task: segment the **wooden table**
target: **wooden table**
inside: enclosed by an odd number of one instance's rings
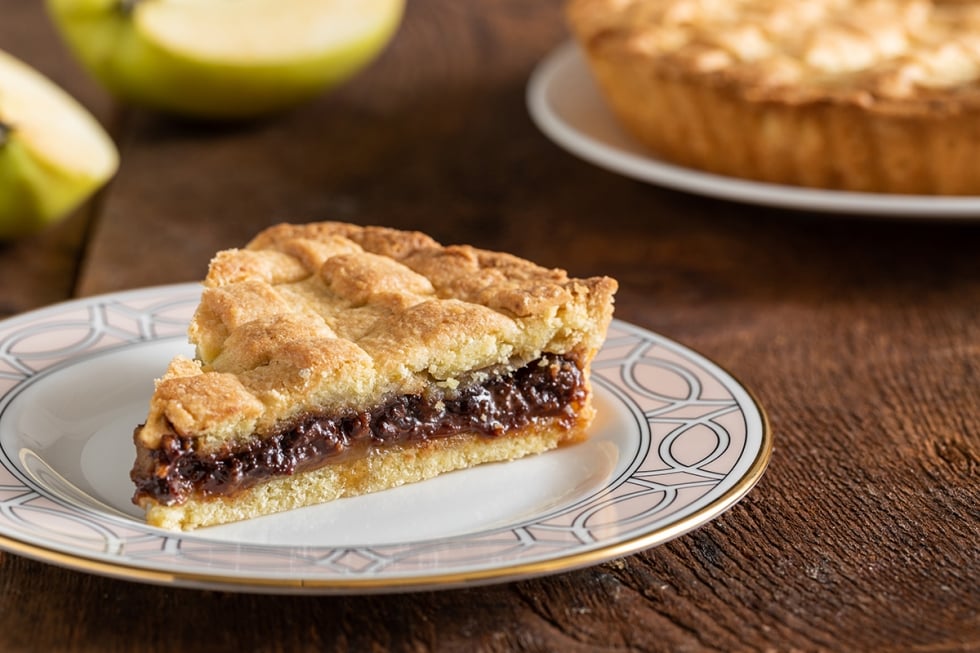
[[[37,66],[80,99],[110,127],[121,146],[123,166],[110,188],[66,222],[37,236],[0,246],[0,314],[7,316],[72,297],[200,279],[213,251],[241,244],[272,222],[329,219],[420,229],[447,243],[462,242],[509,251],[580,275],[609,274],[620,281],[616,316],[677,340],[723,365],[758,395],[771,420],[776,446],[768,473],[745,499],[718,519],[664,545],[587,569],[506,584],[427,593],[342,597],[252,595],[139,584],[75,572],[9,553],[0,553],[0,651],[290,650],[669,651],[945,651],[980,649],[980,224],[959,220],[895,220],[799,213],[690,196],[623,178],[578,160],[553,144],[534,127],[525,108],[525,84],[536,62],[567,37],[558,2],[412,0],[398,37],[377,64],[342,89],[279,118],[245,126],[204,127],[117,106],[81,72],[57,40],[37,0],[1,0],[0,46]]]

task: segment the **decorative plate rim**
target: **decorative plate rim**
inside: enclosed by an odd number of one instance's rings
[[[904,195],[816,189],[747,180],[710,173],[662,161],[646,151],[621,130],[602,100],[580,48],[574,41],[568,41],[556,47],[541,60],[531,74],[526,91],[527,107],[533,121],[549,139],[580,158],[605,169],[648,183],[705,196],[745,203],[797,210],[861,215],[882,218],[980,220],[980,196],[950,196]],[[569,117],[556,97],[562,84],[575,83],[576,94],[594,110],[593,117],[618,135],[619,143],[611,142],[589,131],[588,127]]]
[[[730,393],[747,431],[757,422],[759,432],[746,434],[746,439],[759,440],[741,476],[731,479],[732,485],[701,508],[661,526],[552,555],[489,566],[380,575],[305,577],[264,572],[227,574],[201,569],[184,569],[75,548],[36,533],[32,536],[13,531],[0,514],[0,549],[69,569],[120,579],[153,584],[262,593],[352,594],[444,589],[515,580],[574,570],[632,554],[668,541],[688,532],[721,515],[749,492],[764,474],[772,456],[773,441],[768,417],[755,395],[719,365],[686,347],[643,328],[614,319],[613,328],[640,338],[643,343],[662,345],[705,371]],[[9,351],[8,335],[29,325],[44,325],[54,317],[89,307],[115,305],[157,298],[195,300],[200,291],[200,284],[175,284],[122,291],[62,302],[0,321],[0,364]],[[106,348],[65,355],[64,364],[86,355],[122,350],[148,341],[153,342],[176,337],[172,334],[159,335],[149,329],[133,340]],[[128,528],[145,531],[145,536],[191,543],[209,543],[190,533],[171,533],[140,524],[130,524]],[[13,394],[34,377],[35,373],[6,388],[0,385],[0,423]],[[25,491],[43,493],[34,485],[23,483],[20,470],[10,468],[5,454],[0,456],[0,470],[22,482]],[[243,551],[264,549],[284,550],[278,545],[238,544]],[[123,519],[103,514],[104,519],[118,523]],[[594,371],[597,384],[603,382]],[[739,454],[739,465],[746,454]]]

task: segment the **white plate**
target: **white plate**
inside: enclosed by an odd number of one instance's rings
[[[523,460],[462,471],[390,491],[190,533],[170,533],[147,526],[131,502],[132,428],[144,419],[153,382],[176,352],[192,353],[183,334],[200,292],[198,285],[176,285],[113,294],[65,303],[0,322],[0,548],[70,568],[138,581],[246,591],[328,593],[377,592],[440,588],[516,579],[583,567],[656,545],[699,526],[733,505],[761,477],[771,453],[771,437],[764,414],[748,392],[721,369],[692,351],[636,326],[614,321],[607,342],[593,364],[599,418],[587,442]]]
[[[883,217],[980,219],[980,197],[949,197],[898,195],[820,190],[742,180],[694,170],[661,161],[622,131],[601,96],[580,50],[574,43],[566,43],[555,50],[541,62],[532,75],[528,86],[527,97],[530,114],[541,130],[555,142],[581,158],[606,169],[640,180],[693,193],[742,202],[803,210],[863,214]]]

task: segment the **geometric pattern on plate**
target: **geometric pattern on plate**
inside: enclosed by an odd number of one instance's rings
[[[164,532],[146,525],[125,506],[78,484],[53,456],[24,431],[23,416],[41,412],[24,410],[31,388],[117,356],[127,357],[139,344],[180,342],[199,298],[200,286],[186,283],[71,301],[0,322],[0,548],[72,568],[139,581],[250,591],[324,593],[382,592],[509,580],[590,565],[667,541],[716,517],[747,493],[764,471],[772,446],[765,415],[749,393],[734,379],[702,356],[657,334],[614,319],[592,369],[600,413],[619,420],[588,440],[614,451],[614,463],[606,476],[539,510],[452,534],[324,546],[309,541],[256,543],[238,531],[209,530],[208,536]],[[57,430],[66,426],[51,423],[44,432],[60,447],[82,446]],[[124,431],[114,436],[129,455],[131,433]]]

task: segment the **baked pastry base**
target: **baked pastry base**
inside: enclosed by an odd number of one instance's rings
[[[664,159],[687,167],[750,180],[833,190],[906,194],[980,195],[980,120],[971,114],[938,110],[910,113],[896,110],[871,112],[860,106],[828,100],[797,105],[766,99],[746,98],[742,89],[727,83],[714,84],[650,70],[635,62],[594,59],[590,65],[615,115],[634,137]]]
[[[183,504],[170,506],[153,505],[147,509],[146,520],[152,525],[171,530],[190,530],[201,526],[232,522],[350,497],[381,491],[432,478],[445,473],[488,463],[509,461],[554,449],[563,444],[575,442],[583,438],[582,432],[541,423],[518,432],[492,439],[477,434],[464,434],[403,446],[372,449],[369,454],[359,459],[326,465],[319,469],[292,476],[275,478],[229,497],[215,497],[204,500],[193,497]],[[582,424],[591,421],[591,413],[582,414]]]

